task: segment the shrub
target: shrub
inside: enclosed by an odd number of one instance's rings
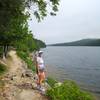
[[[0,75],[6,72],[7,71],[7,67],[5,65],[1,64],[0,65]]]
[[[32,60],[29,58],[29,54],[26,52],[21,51],[17,51],[17,55],[23,60],[25,61],[28,66],[28,68],[32,70],[34,72],[35,71],[35,67]]]
[[[26,60],[28,56],[28,53],[26,52],[21,51],[17,51],[17,54],[21,59]]]
[[[88,93],[81,90],[80,89],[73,81],[67,81],[63,82],[61,85],[55,86],[54,84],[52,88],[47,90],[47,96],[52,100],[93,100],[93,96],[90,96],[92,95]]]
[[[51,87],[55,87],[54,86],[57,82],[57,81],[50,77],[47,78],[47,82]]]
[[[27,57],[26,62],[27,64],[29,69],[30,69],[34,72],[35,71],[35,67],[32,60],[28,58]]]

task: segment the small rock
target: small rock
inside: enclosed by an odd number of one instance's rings
[[[33,74],[31,70],[27,70],[25,73],[26,76],[29,77],[33,77]]]

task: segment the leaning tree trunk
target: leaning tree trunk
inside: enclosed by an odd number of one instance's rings
[[[5,60],[6,56],[5,57],[5,52],[6,46],[4,44],[3,49],[3,60]]]
[[[3,59],[5,60],[7,56],[8,50],[8,45],[4,45],[3,48]]]

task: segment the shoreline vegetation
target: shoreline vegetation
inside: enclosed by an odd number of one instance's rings
[[[48,83],[51,87],[51,89],[48,89],[47,92],[47,96],[51,98],[51,100],[94,100],[94,99],[93,95],[88,92],[81,90],[79,87],[74,81],[66,80],[64,82],[60,82],[53,80],[55,79],[49,78],[48,79]]]
[[[92,96],[89,92],[82,91],[77,85],[74,81],[72,81],[66,80],[66,81],[61,83],[52,78],[48,77],[47,80],[48,85],[49,83],[50,89],[47,90],[46,96],[49,98],[51,99],[49,100],[94,100],[93,94]],[[17,52],[17,53],[21,59],[23,59],[27,64],[29,69],[30,68],[33,72],[34,74],[35,72],[35,67],[34,69],[35,66],[32,61],[29,57],[29,56],[24,54],[20,52]]]
[[[46,93],[46,97],[51,100],[95,100],[93,95],[85,91],[81,90],[77,84],[75,82],[67,80],[61,83],[62,82],[59,82],[56,80],[52,78],[48,77],[46,83],[47,81],[47,85],[48,83],[50,87],[47,89]],[[29,55],[24,52],[24,54],[21,50],[20,52],[18,51],[17,50],[17,55],[26,63],[29,69],[31,69],[34,74],[35,74],[35,66],[32,61],[32,60],[29,56]]]
[[[75,82],[67,80],[66,81],[61,83],[52,78],[48,78],[47,80],[47,84],[49,84],[50,88],[47,89],[46,93],[46,97],[48,97],[48,99],[53,100],[96,100],[93,98],[95,97],[91,95],[91,94],[80,89],[79,87]],[[33,55],[32,57],[32,54],[30,58],[30,53],[38,51],[40,48],[45,47],[47,47],[44,45],[46,44],[40,41],[38,41],[37,45],[35,41],[35,43],[33,47],[33,45],[34,41],[32,44],[31,42],[31,45],[26,44],[24,43],[29,43],[29,41],[24,41],[26,42],[21,43],[23,44],[17,45],[13,48],[16,52],[17,56],[21,58],[27,65],[27,68],[33,71],[32,72],[34,75],[35,73],[35,66],[32,59]],[[2,71],[6,71],[3,69],[2,70],[3,66],[1,66],[2,68],[1,67],[1,73],[3,73]],[[10,46],[8,52],[12,50],[12,46],[11,48]],[[3,51],[1,47],[1,56],[3,53]],[[9,57],[9,55],[8,55],[9,53],[7,53],[7,57]]]
[[[47,82],[50,86],[51,88],[48,89],[46,93],[46,95],[49,99],[50,97],[50,100],[96,100],[93,98],[95,97],[91,95],[91,93],[86,92],[79,88],[79,87],[75,82],[67,80],[66,81],[61,83],[55,80],[56,79],[49,78],[48,77]],[[3,47],[5,46],[0,46],[0,53],[1,59],[6,60],[9,55],[8,54],[9,51],[13,49],[16,50],[17,55],[27,64],[27,67],[33,71],[34,74],[35,72],[35,65],[34,65],[32,60],[30,56],[30,52],[31,54],[34,50],[34,52],[44,47],[44,48],[46,47],[45,43],[39,40],[35,40],[33,39],[33,35],[29,34],[31,35],[26,37],[28,38],[26,39],[25,40],[16,42],[14,46],[8,46],[5,51],[4,49],[3,51]],[[5,65],[0,64],[0,72],[2,75],[5,71],[6,74],[6,67],[3,66]],[[1,58],[4,56],[5,56],[5,59]],[[6,55],[3,54],[6,53]]]

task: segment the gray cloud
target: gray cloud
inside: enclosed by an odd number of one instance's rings
[[[44,41],[48,44],[53,43],[65,42],[69,41],[73,41],[78,39],[87,38],[100,38],[100,6],[100,0],[61,0],[60,7],[59,6],[59,11],[56,17],[54,17],[48,16],[45,20],[40,23],[38,23],[34,17],[33,15],[32,18],[33,20],[29,22],[30,29],[31,29],[36,37],[43,40]]]

